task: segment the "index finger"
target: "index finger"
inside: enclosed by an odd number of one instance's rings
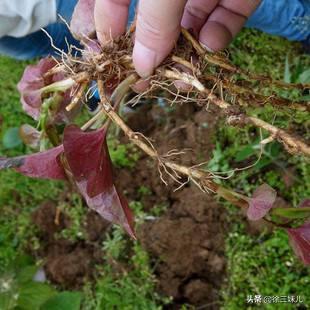
[[[167,57],[177,40],[180,32],[181,24],[181,20],[186,2],[188,0],[140,0],[137,19],[135,45],[133,52],[133,60],[136,70],[142,77],[146,77],[152,74],[153,70]]]
[[[96,0],[95,5],[95,13],[94,11],[95,19],[95,24],[98,38],[101,43],[104,43],[114,38],[123,34],[126,30],[127,23],[129,11],[130,0]]]

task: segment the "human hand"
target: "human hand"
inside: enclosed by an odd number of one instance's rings
[[[260,0],[148,0],[140,0],[138,11],[135,40],[135,44],[133,52],[133,60],[136,70],[141,77],[147,77],[152,74],[154,70],[168,55],[171,51],[180,34],[181,25],[188,29],[192,29],[203,45],[208,49],[212,51],[217,51],[226,47],[232,40],[235,35],[240,31],[247,19],[254,11],[259,4]],[[124,33],[126,29],[130,0],[96,0],[95,11],[95,19],[97,34],[99,41],[103,43]]]

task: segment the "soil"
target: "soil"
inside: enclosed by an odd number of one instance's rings
[[[162,216],[146,222],[138,229],[138,238],[146,250],[150,253],[158,280],[158,289],[160,293],[174,298],[174,304],[168,308],[178,309],[180,305],[186,303],[198,306],[204,306],[210,309],[218,309],[220,302],[219,290],[224,279],[225,271],[224,240],[228,228],[225,209],[221,206],[210,196],[203,193],[194,185],[188,184],[176,192],[178,185],[169,183],[166,187],[161,180],[156,166],[147,157],[141,157],[133,171],[120,170],[117,175],[121,188],[126,189],[130,198],[143,201],[145,208],[150,209],[161,203],[167,204],[167,210]],[[206,161],[210,158],[214,147],[213,142],[214,131],[217,120],[216,114],[206,112],[188,103],[168,113],[158,106],[149,107],[143,106],[139,113],[132,114],[127,121],[133,129],[141,132],[146,136],[151,138],[159,153],[163,155],[172,150],[179,150],[188,149],[185,154],[177,156],[177,161],[189,166]],[[151,189],[153,193],[139,198],[138,190],[141,185]],[[169,177],[164,175],[165,180],[169,181]],[[136,176],[133,184],[132,175]]]
[[[57,205],[49,201],[41,205],[33,214],[33,221],[39,231],[38,235],[40,243],[40,247],[38,251],[33,251],[33,255],[44,258],[44,269],[49,280],[65,289],[79,289],[86,280],[91,280],[95,274],[95,265],[103,262],[103,254],[101,248],[101,243],[104,238],[106,233],[111,225],[97,214],[90,210],[87,215],[83,229],[85,230],[87,238],[84,240],[73,242],[59,237],[59,233],[64,229],[70,226],[70,219],[62,212],[59,218],[59,223],[55,224]]]
[[[225,209],[210,196],[203,193],[194,185],[187,184],[175,192],[179,185],[171,182],[168,176],[163,173],[163,178],[168,182],[167,186],[161,181],[157,165],[142,154],[133,169],[116,169],[115,174],[118,185],[124,192],[129,201],[135,200],[142,202],[146,210],[150,210],[156,206],[163,205],[168,206],[161,216],[151,218],[138,228],[137,235],[142,245],[150,255],[158,282],[158,291],[162,294],[173,297],[174,303],[168,308],[177,309],[185,303],[210,309],[219,309],[220,305],[219,290],[224,280],[225,270],[224,240],[228,227]],[[170,108],[145,103],[134,112],[127,112],[127,121],[132,128],[151,138],[161,156],[172,150],[186,150],[184,154],[178,155],[178,162],[191,166],[208,160],[214,146],[212,140],[218,113],[207,113],[191,104]],[[66,288],[78,288],[86,278],[91,279],[94,275],[94,265],[102,262],[103,253],[100,246],[110,225],[93,212],[89,211],[86,227],[88,239],[74,243],[61,239],[54,238],[56,234],[70,224],[70,219],[63,214],[59,225],[55,225],[56,206],[52,203],[45,203],[33,214],[33,220],[41,232],[40,241],[42,245],[36,255],[45,258],[45,270],[50,280]],[[148,188],[150,193],[141,195],[141,186]],[[126,141],[123,136],[121,140]]]

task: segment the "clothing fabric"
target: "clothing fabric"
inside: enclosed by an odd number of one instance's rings
[[[246,27],[255,28],[267,33],[287,38],[288,40],[301,41],[309,40],[310,34],[310,0],[263,0],[246,24]]]
[[[44,57],[48,55],[55,55],[56,51],[52,48],[50,40],[44,32],[38,29],[44,28],[50,35],[53,39],[54,45],[65,52],[69,52],[67,42],[71,45],[81,47],[78,41],[74,39],[66,25],[60,20],[59,15],[69,23],[71,19],[74,8],[78,0],[25,0],[21,6],[22,1],[18,0],[0,0],[5,2],[0,5],[0,40],[0,53],[20,60],[31,59],[37,57]],[[132,23],[135,17],[135,10],[138,0],[132,0],[130,6],[128,21],[128,26]],[[26,11],[23,13],[23,8]]]
[[[32,27],[28,27],[29,33],[22,37],[15,37],[8,34],[0,39],[0,53],[20,60],[31,59],[37,57],[44,57],[48,55],[55,55],[56,53],[55,49],[51,46],[50,38],[41,30],[33,32],[30,30],[37,30],[36,27],[42,28],[43,26],[53,39],[54,45],[65,52],[68,52],[68,47],[67,42],[72,45],[80,47],[79,41],[75,40],[66,25],[60,20],[59,15],[61,16],[69,23],[71,19],[74,8],[78,0],[60,0],[54,1],[44,0],[40,1],[36,0],[27,0],[28,5],[33,9],[32,14],[28,14],[23,16],[29,16],[30,20],[22,22],[28,25],[32,25]],[[34,4],[40,2],[41,6],[42,2],[46,2],[44,9],[47,11],[44,13],[45,19],[45,23],[42,22],[40,16],[40,21],[36,21],[36,14],[40,13]],[[0,23],[1,27],[4,22],[1,18],[1,10],[0,12]],[[22,2],[17,0],[12,2],[17,3],[17,2],[21,3]],[[55,7],[50,3],[55,1]],[[7,3],[12,0],[4,1]],[[10,30],[16,32],[15,30]]]
[[[52,23],[56,22],[57,18],[56,9],[56,0],[28,0],[24,1],[16,0],[1,0],[0,5],[0,38],[4,36],[9,36],[18,38],[23,37],[40,29]]]

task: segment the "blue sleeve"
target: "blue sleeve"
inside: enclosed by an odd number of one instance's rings
[[[128,26],[130,26],[132,22],[133,22],[135,18],[136,8],[138,4],[138,0],[131,0],[130,6],[129,9]]]
[[[50,40],[43,31],[38,31],[21,38],[17,38],[6,36],[0,39],[0,53],[20,60],[31,59],[37,57],[43,57],[49,55],[55,55],[56,51],[51,46]],[[56,23],[51,24],[44,28],[49,33],[53,39],[54,45],[65,52],[68,52],[67,44],[64,38],[66,38],[70,44],[80,47],[79,43],[75,40],[65,24],[60,21]],[[57,14],[61,15],[67,22],[70,22],[73,10],[78,0],[57,0]]]
[[[290,40],[301,41],[305,41],[310,35],[310,0],[262,0],[262,2],[254,13],[249,19],[246,25],[248,27],[255,28],[267,33],[284,37]]]

